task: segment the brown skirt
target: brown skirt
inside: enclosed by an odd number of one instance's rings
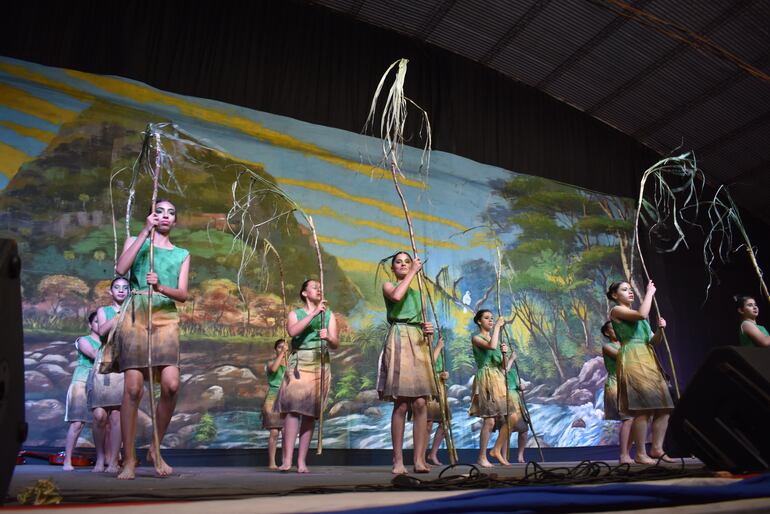
[[[289,413],[318,418],[322,409],[326,407],[331,380],[329,360],[328,353],[324,359],[324,382],[322,387],[321,380],[320,350],[299,350],[292,353],[289,358],[287,367],[273,407],[273,411],[284,415]]]
[[[65,422],[92,422],[92,415],[88,405],[86,389],[86,381],[73,381],[69,386],[66,399],[65,418]]]
[[[506,407],[506,383],[505,378],[501,370],[495,367],[485,367],[477,371],[473,384],[471,405],[469,411],[469,415],[484,418],[495,417],[504,417],[509,410]],[[512,413],[514,406],[509,397],[510,410]]]
[[[604,388],[604,419],[618,421],[629,418],[631,416],[621,416],[618,406],[618,389],[616,376],[612,375],[608,375]]]
[[[522,405],[521,397],[517,391],[509,390],[508,393],[508,405],[510,416],[511,432],[524,432],[528,430],[528,426],[526,416],[526,411]],[[505,415],[496,418],[495,430],[499,430],[505,422]]]
[[[653,410],[671,410],[674,406],[669,391],[658,362],[650,345],[641,341],[630,341],[623,343],[619,351],[617,360],[618,400],[618,409],[620,414],[633,416],[637,413]]]
[[[427,420],[430,422],[435,422],[439,423],[443,422],[441,410],[440,403],[437,398],[427,401]],[[450,421],[452,418],[452,414],[451,409],[447,409],[447,421]],[[443,395],[443,389],[439,389],[439,394]]]
[[[261,413],[262,415],[262,429],[283,429],[283,419],[280,413],[273,410],[279,389],[270,388],[268,391],[263,404]]]
[[[127,369],[144,369],[148,367],[148,319],[147,315],[148,297],[144,295],[132,295],[127,301],[118,320],[114,335],[115,359],[121,372]],[[175,307],[167,305],[154,307],[153,314],[152,345],[152,367],[173,366],[179,367],[180,348],[179,343],[179,318]]]
[[[377,388],[381,400],[392,401],[398,398],[414,398],[421,397],[436,398],[437,392],[430,357],[430,348],[428,342],[423,336],[422,327],[417,325],[394,323],[390,327],[379,361]]]
[[[124,377],[123,373],[116,373],[102,374],[94,369],[89,375],[87,392],[88,394],[88,404],[90,409],[120,407],[122,403],[124,388]]]

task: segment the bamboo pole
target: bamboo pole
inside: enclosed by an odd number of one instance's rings
[[[504,458],[508,459],[510,452],[510,437],[512,433],[510,419],[510,397],[508,385],[508,365],[506,352],[502,352],[502,364],[505,383],[506,401],[506,423],[508,438],[504,447]],[[502,317],[501,298],[501,292],[500,288],[501,280],[502,256],[499,246],[497,246],[496,286],[497,314],[498,318]],[[507,332],[503,328],[504,333],[507,334]],[[502,333],[500,335],[502,340]]]
[[[147,295],[148,301],[148,320],[147,324],[148,350],[147,362],[148,366],[148,378],[150,393],[150,403],[152,427],[153,453],[154,462],[156,467],[161,463],[159,434],[158,433],[155,395],[154,384],[154,372],[152,355],[153,351],[153,340],[152,336],[153,322],[153,287],[149,286]],[[153,173],[153,188],[151,204],[151,212],[155,214],[158,190],[158,183],[160,171],[160,137],[158,133],[154,131],[153,135],[156,146],[155,165]],[[149,240],[149,272],[154,273],[154,237],[156,230],[154,226],[150,231]]]
[[[320,360],[321,364],[320,373],[319,415],[318,424],[317,447],[316,454],[321,456],[323,449],[323,435],[324,413],[324,390],[326,377],[325,364],[325,358],[327,351],[327,346],[326,341],[322,339],[320,349]],[[320,247],[314,222],[310,215],[305,216],[311,231],[312,239],[319,267],[319,283],[321,303],[325,302],[324,289],[324,269]],[[321,329],[324,329],[326,320],[325,311],[322,311],[320,315]]]

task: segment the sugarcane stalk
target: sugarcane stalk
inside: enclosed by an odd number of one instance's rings
[[[326,377],[325,364],[325,358],[327,351],[327,341],[321,338],[320,351],[320,360],[321,364],[320,373],[319,415],[318,424],[317,447],[316,454],[321,456],[323,449],[324,400],[324,390]],[[324,291],[324,271],[322,257],[320,247],[314,222],[310,215],[305,216],[311,231],[312,239],[317,259],[319,270],[319,286],[321,299],[321,303],[325,302]],[[325,329],[325,310],[320,313],[320,322],[321,329]]]
[[[153,453],[155,465],[159,466],[161,462],[160,451],[160,443],[157,425],[156,403],[155,398],[153,361],[152,357],[153,349],[153,340],[152,336],[153,322],[153,286],[148,287],[148,326],[147,330],[148,344],[148,354],[147,358],[149,387],[150,391],[150,404],[152,427]],[[155,166],[153,176],[153,188],[151,204],[151,212],[155,213],[158,191],[158,183],[160,171],[160,136],[156,131],[153,135],[155,140],[156,146]],[[156,230],[153,225],[149,235],[149,272],[154,274],[154,237]]]
[[[508,372],[507,352],[502,352],[502,366],[505,383],[506,401],[506,424],[508,436],[508,440],[504,446],[504,458],[508,459],[510,452],[510,438],[511,434],[510,411],[509,405],[510,401],[510,396],[507,382]],[[502,316],[501,297],[501,292],[500,288],[501,280],[502,256],[499,246],[497,246],[496,286],[497,314],[498,318]]]
[[[391,161],[391,172],[394,185],[401,202],[407,224],[411,247],[415,258],[417,258],[417,250],[411,214],[399,183],[398,178],[399,171],[397,167],[396,159],[394,157]],[[435,360],[433,356],[432,336],[427,334],[426,338],[431,366],[431,371],[438,395],[438,399],[442,416],[442,422],[445,428],[449,426],[446,412],[447,408],[446,398],[441,393],[441,384],[435,372]],[[427,318],[427,313],[425,297],[425,287],[423,283],[423,270],[417,273],[418,289],[420,293],[421,307],[421,312],[423,323]],[[448,448],[452,445],[449,454],[451,464],[456,464],[455,453],[453,441],[450,441],[450,432],[446,431]],[[394,144],[393,156],[396,156],[395,143]]]

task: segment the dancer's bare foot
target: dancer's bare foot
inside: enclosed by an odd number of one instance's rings
[[[297,472],[302,474],[310,472],[306,464],[302,464],[298,463]]]
[[[634,462],[638,464],[649,465],[654,465],[658,462],[647,455],[636,455],[634,459]]]
[[[276,468],[280,471],[287,472],[285,471],[290,471],[292,466],[291,463],[286,463],[288,464],[282,464],[280,467]]]
[[[620,456],[619,461],[620,464],[627,464],[629,465],[634,463],[634,460],[629,456],[631,455],[622,455],[624,456]]]
[[[517,462],[522,464],[526,463],[524,456],[522,455],[517,458]]]
[[[661,450],[661,451],[650,450],[649,456],[657,461],[659,459],[664,462],[671,463],[675,463],[679,461],[670,457]]]
[[[492,449],[489,453],[490,456],[498,461],[504,466],[510,466],[510,464],[505,457],[501,453],[494,449]]]
[[[413,468],[413,472],[419,474],[431,473],[430,472],[430,467],[425,463],[421,464],[415,464]]]
[[[119,465],[117,461],[113,461],[115,462],[110,462],[105,469],[105,472],[110,474],[119,472]]]
[[[103,461],[101,461],[101,462],[97,460],[92,471],[92,472],[97,473],[101,473],[105,471],[105,465]]]
[[[403,475],[407,474],[407,471],[403,463],[399,463],[401,464],[394,464],[392,468],[392,474],[399,475]]]
[[[73,471],[74,469],[74,468],[71,463],[64,463],[62,469],[64,471]]]
[[[443,463],[438,459],[437,455],[430,454],[427,458],[428,463],[437,466],[443,466]]]
[[[477,462],[478,465],[485,468],[491,468],[495,466],[485,458],[482,459],[479,459]]]
[[[156,474],[156,476],[161,477],[165,477],[170,476],[173,472],[173,467],[167,464],[164,459],[160,456],[159,462],[154,462]]]
[[[277,470],[280,468],[275,464],[271,464],[267,467],[271,470]]]
[[[117,476],[118,479],[123,480],[131,480],[135,479],[135,473],[136,461],[126,460],[123,465],[123,468]]]

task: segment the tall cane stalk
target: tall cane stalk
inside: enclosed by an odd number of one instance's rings
[[[156,403],[155,396],[153,358],[152,360],[153,348],[153,287],[149,286],[147,294],[148,302],[148,320],[147,325],[148,351],[147,358],[149,389],[150,389],[150,403],[152,426],[153,450],[153,455],[156,466],[160,465],[161,461],[160,452],[160,442],[157,425]],[[153,137],[155,141],[156,149],[155,164],[153,176],[153,187],[151,203],[151,212],[155,213],[157,200],[158,188],[158,183],[160,172],[161,161],[160,154],[161,151],[160,136],[157,132],[153,132]],[[154,274],[154,237],[156,230],[154,225],[150,232],[149,239],[149,272]]]
[[[418,256],[411,214],[399,183],[399,175],[402,175],[400,164],[404,142],[404,133],[407,116],[407,107],[409,103],[421,112],[421,120],[426,130],[425,144],[421,158],[421,165],[427,170],[430,160],[431,131],[427,113],[404,94],[404,85],[407,69],[408,59],[400,59],[389,66],[381,78],[374,94],[365,126],[373,129],[377,111],[377,103],[388,76],[393,68],[397,69],[393,83],[387,93],[380,120],[379,135],[381,140],[384,164],[389,163],[394,186],[401,202],[407,226],[412,250],[414,257]],[[442,387],[435,371],[435,361],[433,355],[432,336],[427,336],[427,342],[432,374],[437,393],[444,426],[448,427],[446,398],[440,393]],[[420,293],[422,318],[424,322],[428,319],[425,298],[425,288],[423,282],[423,271],[417,274],[418,289]],[[451,436],[451,431],[446,430],[446,438],[450,461],[456,464],[454,442]]]
[[[634,236],[635,244],[646,280],[651,279],[645,262],[640,243],[639,229],[643,208],[646,215],[651,218],[650,233],[670,221],[676,233],[675,241],[665,251],[671,252],[677,249],[680,244],[688,245],[681,223],[688,223],[682,213],[691,206],[697,209],[699,188],[697,182],[699,175],[694,156],[689,152],[679,156],[666,158],[656,163],[644,172],[641,180],[634,225]],[[681,397],[678,379],[669,343],[664,329],[659,327],[667,353],[677,398]],[[652,180],[654,187],[653,202],[645,200],[645,188],[648,180]],[[666,175],[671,175],[680,179],[683,183],[672,187],[666,179]],[[659,320],[661,315],[657,299],[653,297],[653,305]],[[633,277],[633,254],[632,252],[631,267],[631,274]],[[685,197],[680,201],[678,193],[684,193]]]
[[[506,423],[508,438],[504,447],[504,455],[507,461],[510,453],[510,438],[511,434],[510,411],[510,397],[508,385],[508,361],[507,352],[502,352],[502,366],[505,383],[506,403]],[[500,288],[501,282],[502,257],[499,245],[496,247],[497,255],[497,265],[495,269],[496,273],[496,292],[497,314],[498,318],[502,317],[501,294]],[[507,335],[507,331],[503,332]]]
[[[324,394],[326,377],[325,362],[327,350],[327,343],[325,339],[321,339],[320,350],[320,360],[321,364],[320,373],[319,410],[317,445],[316,455],[321,455],[323,450],[323,435],[324,413],[325,407]],[[319,286],[321,299],[321,303],[325,302],[324,289],[324,269],[320,247],[314,222],[311,215],[306,215],[306,219],[310,228],[314,247],[316,254],[319,270]],[[325,310],[320,313],[320,324],[321,330],[325,328],[326,321]]]

